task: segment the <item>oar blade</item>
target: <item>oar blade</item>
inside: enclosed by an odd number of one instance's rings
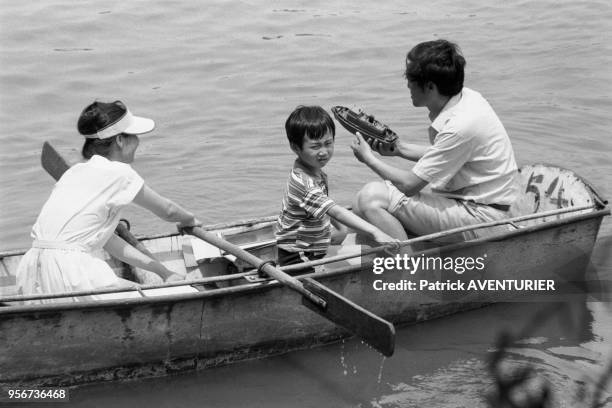
[[[189,233],[219,248],[224,250],[256,267],[275,279],[280,283],[301,294],[304,305],[324,317],[355,334],[368,344],[386,356],[391,356],[394,350],[395,332],[393,325],[313,280],[307,278],[301,281],[285,273],[281,270],[271,265],[269,261],[265,262],[234,244],[228,242],[216,235],[197,227],[184,228]]]
[[[320,315],[353,333],[366,343],[384,355],[388,357],[392,355],[394,351],[395,339],[395,329],[393,324],[383,319],[358,305],[314,280],[310,278],[305,278],[302,282],[305,288],[326,301],[327,306],[324,310],[303,296],[302,301],[304,305]]]
[[[41,157],[41,163],[43,168],[56,180],[60,178],[70,166],[68,164],[63,158],[55,149],[50,143],[45,141],[43,147]]]

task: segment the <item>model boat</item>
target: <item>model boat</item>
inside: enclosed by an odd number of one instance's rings
[[[332,108],[332,113],[341,125],[350,132],[354,134],[358,131],[365,139],[374,139],[388,145],[394,145],[399,136],[386,125],[376,120],[374,116],[366,113],[360,109],[355,111],[343,106],[336,106]]]

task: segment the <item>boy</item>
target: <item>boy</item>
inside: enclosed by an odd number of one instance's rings
[[[292,150],[297,156],[289,178],[277,224],[276,238],[278,249],[278,262],[281,266],[321,259],[326,253],[331,241],[331,222],[338,231],[346,230],[343,224],[368,236],[378,243],[382,244],[398,241],[338,204],[329,198],[327,176],[322,169],[332,158],[335,139],[335,125],[329,114],[320,106],[299,106],[290,115],[285,124],[286,133]],[[312,268],[300,271],[303,273],[312,272]]]

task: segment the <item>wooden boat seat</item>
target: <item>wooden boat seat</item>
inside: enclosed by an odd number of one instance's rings
[[[190,236],[185,236],[183,244],[183,255],[185,259],[185,263],[188,267],[203,263],[212,261],[219,258],[224,258],[237,265],[242,265],[236,257],[223,251],[216,247],[196,237]],[[271,248],[275,251],[276,243],[277,242],[273,239],[262,241],[249,243],[240,245],[241,248],[255,254],[261,255],[261,252],[266,251]]]

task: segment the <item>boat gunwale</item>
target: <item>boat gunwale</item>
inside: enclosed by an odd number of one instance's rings
[[[277,217],[276,215],[271,215],[267,216],[263,216],[259,218],[251,218],[243,220],[224,223],[219,223],[200,227],[206,231],[212,231],[229,229],[241,227],[252,227],[261,224],[273,224]],[[182,235],[182,233],[177,231],[178,232],[168,232],[149,234],[133,234],[139,240],[143,240],[147,241],[162,238],[168,238]],[[16,256],[25,254],[29,248],[21,248],[17,249],[12,249],[0,252],[0,259],[5,257]]]
[[[134,298],[116,299],[75,302],[41,304],[31,305],[11,305],[0,307],[0,316],[16,314],[22,314],[71,310],[143,306],[148,305],[169,303],[227,296],[241,295],[274,289],[284,285],[274,280],[267,280],[262,282],[252,283],[198,292]],[[606,206],[584,214],[578,214],[567,217],[517,229],[490,236],[428,249],[417,252],[413,255],[425,254],[431,251],[438,251],[443,248],[448,251],[471,247],[489,242],[501,241],[518,236],[529,234],[536,231],[545,230],[594,218],[602,218],[611,213],[610,208]],[[366,264],[352,265],[334,270],[317,272],[295,276],[299,280],[310,278],[327,278],[350,273],[360,270],[371,262]],[[205,278],[184,283],[177,282],[172,284],[142,286],[141,290],[169,287],[196,285],[212,281]],[[257,274],[253,271],[241,274],[247,276]],[[0,298],[0,303],[6,300]]]
[[[463,227],[454,228],[452,234],[477,229],[490,227],[503,224],[509,224],[519,221],[523,221],[547,217],[574,212],[590,210],[596,211],[608,209],[607,200],[600,202],[595,202],[593,206],[571,207],[567,207],[547,212],[538,212],[495,221],[468,225]],[[206,231],[213,231],[230,230],[234,228],[246,227],[247,228],[253,227],[264,228],[270,225],[274,224],[273,219],[275,220],[277,216],[265,216],[258,219],[249,219],[242,221],[227,223],[223,223],[200,227]],[[148,241],[158,239],[175,237],[184,235],[181,231],[148,235],[134,235],[139,241]],[[31,248],[22,248],[0,252],[0,259],[7,257],[23,255]],[[451,230],[439,231],[443,233]],[[345,208],[350,209],[350,207]]]
[[[585,206],[576,208],[568,207],[545,212],[523,215],[501,220],[486,222],[459,227],[417,237],[402,242],[402,246],[418,242],[432,241],[439,238],[450,236],[468,231],[490,228],[503,225],[508,225],[513,226],[516,230],[529,228],[527,227],[517,227],[514,223],[524,221],[535,220],[539,218],[544,218],[556,216],[569,213],[590,210],[597,211],[596,206]],[[336,262],[342,260],[351,258],[352,256],[346,255],[341,256],[334,256],[313,261],[306,262],[299,264],[287,266],[284,270],[293,271],[299,270],[310,267]],[[361,254],[366,255],[384,250],[386,246],[381,246],[368,249]],[[489,236],[489,240],[513,231],[508,231]],[[545,221],[538,225],[545,224],[552,221]],[[469,241],[477,241],[480,238]]]

